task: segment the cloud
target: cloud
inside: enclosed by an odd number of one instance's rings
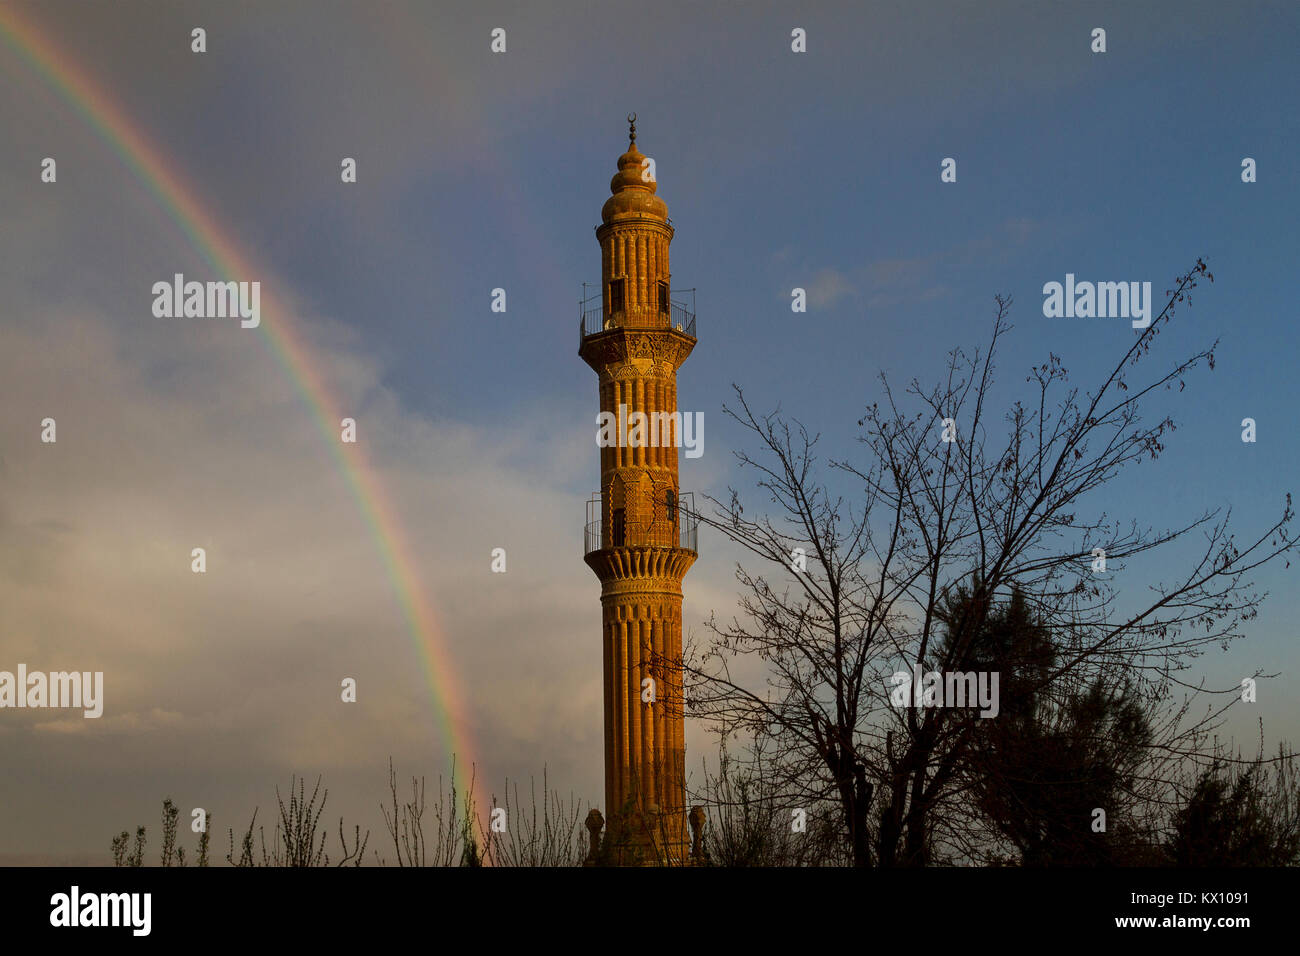
[[[71,246],[62,260],[78,262],[61,290],[34,287],[21,257],[0,263],[0,282],[18,319],[0,326],[0,375],[9,397],[0,407],[0,660],[35,668],[104,671],[105,713],[95,721],[62,711],[0,712],[8,766],[58,768],[56,774],[12,774],[0,787],[0,801],[39,809],[66,779],[94,781],[100,801],[71,827],[55,813],[13,814],[0,824],[0,846],[13,852],[81,850],[126,825],[115,805],[147,806],[191,778],[196,806],[223,800],[222,815],[244,814],[292,771],[366,783],[335,793],[331,812],[367,820],[393,754],[399,768],[435,774],[446,765],[435,696],[456,686],[466,701],[452,716],[474,738],[479,777],[491,784],[550,768],[552,781],[597,804],[603,801],[598,583],[578,554],[583,506],[597,462],[592,408],[536,398],[516,417],[480,426],[416,413],[385,385],[385,367],[358,332],[302,304],[280,276],[265,274],[291,311],[263,322],[292,322],[328,395],[357,420],[376,504],[400,526],[414,585],[436,611],[439,647],[429,674],[407,624],[387,559],[393,541],[378,538],[312,414],[260,332],[196,319],[154,320],[147,307],[166,236],[143,237],[125,258]],[[46,415],[57,420],[57,442],[42,443],[39,424]],[[507,574],[490,572],[491,548],[508,551]],[[339,700],[344,675],[358,681],[358,703]],[[190,571],[194,547],[206,549],[207,573]],[[691,583],[694,616],[708,613]]]
[[[987,233],[922,256],[885,258],[870,262],[859,270],[862,285],[867,291],[867,307],[873,309],[909,302],[922,302],[939,300],[950,294],[949,286],[942,279],[946,271],[975,264],[991,264],[1005,262],[1039,230],[1040,224],[1025,217],[1005,221]]]
[[[146,712],[127,712],[108,717],[89,719],[79,716],[37,722],[32,725],[32,730],[37,733],[84,735],[96,738],[124,733],[134,734],[149,733],[157,730],[178,728],[186,719],[181,712],[153,708]]]
[[[832,306],[843,299],[853,294],[855,290],[845,275],[833,269],[826,268],[817,272],[807,286],[808,305],[814,308],[824,308]]]
[[[460,686],[467,711],[453,715],[473,731],[484,776],[538,771],[549,761],[565,784],[600,801],[598,586],[576,552],[582,500],[570,482],[596,466],[595,443],[575,409],[535,402],[526,416],[482,428],[416,414],[385,386],[383,367],[352,330],[307,309],[287,318],[310,344],[311,365],[337,403],[355,416],[372,470],[365,477],[410,544],[412,577],[440,618],[442,647],[430,678],[403,615],[385,550],[311,414],[260,333],[201,320],[155,320],[146,307],[166,236],[143,237],[125,258],[71,245],[58,261],[78,263],[61,291],[41,288],[30,279],[29,253],[0,263],[12,319],[0,325],[0,378],[7,386],[0,414],[0,660],[36,668],[104,671],[106,713],[96,721],[62,711],[0,712],[8,767],[57,766],[48,785],[28,774],[9,775],[0,797],[34,802],[63,775],[101,780],[101,794],[130,792],[150,802],[171,790],[179,773],[273,783],[286,769],[372,771],[380,787],[390,752],[401,766],[436,774],[445,756],[434,712],[433,687]],[[85,847],[55,815],[19,821],[15,814],[0,824],[0,846],[16,851]],[[339,812],[373,810],[373,790],[344,798]],[[508,547],[509,573],[491,574],[490,549]],[[106,834],[123,824],[91,814],[80,826]],[[341,677],[358,679],[358,704],[340,701]],[[207,549],[207,573],[192,573],[190,552]],[[56,418],[57,442],[42,443],[40,421]],[[278,276],[265,275],[296,308],[296,299]],[[30,193],[14,192],[15,206],[30,202]]]

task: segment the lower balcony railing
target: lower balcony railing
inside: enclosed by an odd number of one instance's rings
[[[625,547],[648,547],[679,548],[698,553],[698,539],[699,517],[693,510],[693,494],[687,493],[680,496],[687,501],[677,503],[674,516],[664,512],[646,524],[616,520],[607,528],[602,517],[590,517],[594,511],[599,516],[600,497],[596,495],[588,504],[588,520],[584,529],[584,555],[603,549]]]

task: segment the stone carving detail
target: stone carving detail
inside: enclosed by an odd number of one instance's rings
[[[590,844],[589,852],[583,865],[595,865],[599,859],[601,832],[605,822],[603,816],[598,809],[592,808],[587,815],[585,824],[589,832]]]
[[[703,828],[705,821],[705,811],[698,805],[691,808],[688,819],[692,835],[691,853],[690,853],[692,862],[698,865],[705,862],[703,844]]]

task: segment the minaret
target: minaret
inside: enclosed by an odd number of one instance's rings
[[[588,503],[584,557],[601,581],[606,814],[605,860],[617,864],[685,864],[689,851],[685,797],[685,749],[682,698],[682,580],[696,558],[697,523],[690,494],[684,503],[677,480],[682,423],[677,413],[676,372],[696,344],[694,315],[671,299],[669,249],[674,231],[650,167],[636,145],[635,114],[630,115],[630,148],[621,156],[596,234],[602,253],[601,291],[582,303],[579,355],[598,373],[600,409],[614,441],[600,450],[600,490]]]

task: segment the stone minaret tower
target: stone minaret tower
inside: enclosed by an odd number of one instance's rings
[[[669,246],[675,232],[645,159],[636,146],[635,114],[629,117],[631,143],[619,162],[596,234],[602,253],[601,291],[583,302],[579,355],[598,373],[600,409],[618,423],[616,443],[600,449],[600,490],[588,504],[584,559],[601,580],[606,811],[609,815],[603,858],[615,864],[686,863],[691,844],[686,831],[684,726],[682,700],[682,580],[696,558],[697,525],[690,494],[684,504],[677,476],[682,423],[677,413],[676,373],[696,343],[694,315],[670,298]],[[647,429],[637,429],[638,412],[646,415]]]

